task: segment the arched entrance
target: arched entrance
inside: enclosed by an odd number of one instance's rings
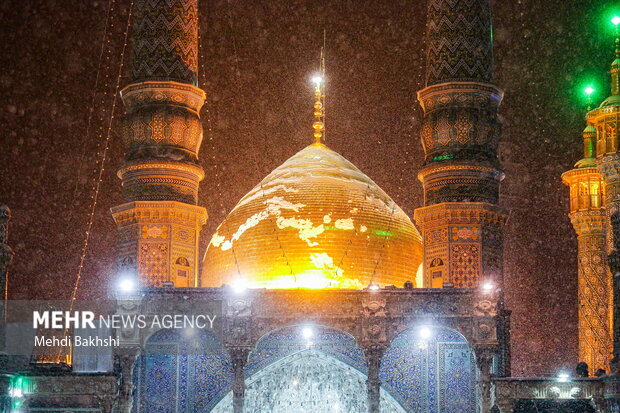
[[[474,355],[466,339],[456,331],[445,327],[433,326],[417,326],[403,332],[395,338],[383,356],[380,372],[380,380],[384,387],[409,413],[475,413],[477,404],[476,396],[477,368]]]
[[[281,329],[264,336],[250,354],[246,370],[245,413],[336,413],[367,412],[366,367],[363,353],[352,336],[338,330],[322,327],[293,326]],[[381,391],[381,405],[383,413],[406,413],[387,392]],[[232,395],[228,394],[212,412],[219,413],[232,413]]]

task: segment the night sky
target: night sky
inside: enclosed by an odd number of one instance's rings
[[[415,92],[423,87],[425,1],[415,0],[268,0],[201,0],[200,86],[208,93],[202,114],[205,136],[200,154],[206,177],[201,186],[200,203],[211,215],[203,233],[203,251],[218,224],[241,197],[274,168],[311,142],[312,100],[311,74],[317,69],[324,27],[327,31],[327,143],[376,181],[411,217],[423,198],[417,175],[423,153],[418,134],[421,113]],[[114,97],[117,82],[125,86],[130,47],[125,48],[124,65],[120,70],[130,0],[1,0],[0,53],[4,62],[0,71],[1,174],[0,201],[13,209],[10,242],[16,254],[10,273],[9,294],[11,299],[40,298],[68,299],[73,291],[104,151],[106,156],[78,298],[105,297],[112,283],[116,231],[108,208],[121,203],[120,181],[114,173],[123,161],[120,131],[123,103]],[[502,187],[502,204],[512,210],[506,230],[505,255],[505,287],[512,318],[513,376],[555,374],[561,365],[571,368],[576,364],[576,239],[566,214],[568,193],[559,176],[580,158],[584,105],[580,93],[589,81],[597,88],[596,104],[607,96],[613,39],[609,18],[617,2],[606,0],[496,0],[494,24],[496,81],[507,92],[501,111],[504,127],[501,155],[507,175]]]

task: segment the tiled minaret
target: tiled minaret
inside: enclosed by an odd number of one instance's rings
[[[612,282],[607,262],[605,235],[605,213],[603,207],[603,182],[596,165],[596,130],[591,126],[587,126],[583,132],[584,156],[573,168],[562,175],[563,182],[570,187],[570,218],[577,235],[578,243],[578,301],[579,339],[579,360],[587,363],[593,373],[601,368],[607,371],[612,350],[611,300]]]
[[[588,125],[592,126],[596,132],[596,161],[599,173],[604,181],[604,202],[606,218],[606,230],[608,261],[612,276],[614,309],[613,314],[614,323],[613,330],[613,352],[615,360],[612,364],[612,369],[617,371],[620,366],[620,318],[620,292],[620,154],[618,150],[618,134],[620,119],[620,36],[617,32],[615,43],[615,58],[611,65],[611,95],[597,108],[589,112],[586,117]]]
[[[198,243],[200,231],[208,216],[204,208],[196,206],[199,183],[205,175],[197,160],[203,134],[199,114],[205,98],[204,92],[197,87],[198,51],[198,0],[136,0],[134,7],[132,81],[120,92],[126,107],[125,132],[125,163],[117,173],[121,179],[126,203],[111,209],[119,231],[119,272],[131,271],[137,275],[142,285],[158,286],[165,282],[173,282],[175,286],[196,286],[198,282]]]
[[[491,14],[489,0],[429,0],[426,39],[427,45],[426,87],[417,94],[424,111],[421,138],[425,153],[425,161],[418,176],[424,187],[424,207],[415,210],[415,220],[422,233],[424,244],[424,287],[475,287],[484,281],[500,286],[502,282],[503,225],[506,219],[506,212],[498,206],[500,182],[504,176],[497,155],[500,131],[497,112],[504,93],[492,83],[492,55]]]

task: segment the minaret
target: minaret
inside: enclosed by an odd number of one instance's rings
[[[503,249],[503,226],[508,214],[498,205],[500,182],[504,176],[497,155],[500,131],[497,112],[504,92],[492,83],[492,52],[491,13],[489,0],[429,0],[426,37],[427,47],[426,87],[417,94],[424,112],[421,137],[425,153],[425,160],[418,176],[424,187],[424,207],[415,210],[415,220],[422,233],[424,244],[424,287],[475,287],[484,282],[501,286],[503,275],[502,255]]]
[[[126,151],[124,164],[117,172],[121,179],[126,203],[111,209],[119,232],[118,266],[120,272],[130,271],[138,276],[140,283],[147,286],[159,286],[166,282],[173,282],[176,287],[198,286],[198,245],[200,231],[207,218],[206,210],[196,205],[199,183],[205,175],[198,162],[198,153],[203,135],[199,112],[205,100],[205,93],[197,87],[198,51],[198,0],[136,0],[134,7],[132,81],[120,92],[126,108],[124,139]]]
[[[579,360],[587,363],[592,373],[600,369],[608,370],[610,356],[612,352],[611,295],[612,282],[607,263],[605,232],[605,213],[603,207],[603,182],[596,166],[595,152],[596,130],[591,126],[587,126],[583,132],[584,157],[576,163],[574,168],[562,174],[562,180],[570,189],[570,211],[569,216],[577,235],[578,243],[578,303],[579,339]]]
[[[613,308],[613,347],[614,361],[611,366],[613,370],[618,370],[620,361],[620,308],[620,281],[620,153],[618,153],[618,131],[620,120],[620,36],[618,29],[620,18],[616,17],[613,21],[616,26],[615,53],[615,58],[611,65],[611,95],[597,108],[589,112],[586,116],[587,123],[596,130],[596,161],[599,172],[604,182],[604,196],[606,236],[608,262],[612,274],[614,310]]]

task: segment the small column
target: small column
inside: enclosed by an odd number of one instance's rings
[[[368,371],[367,385],[368,401],[368,413],[380,413],[380,389],[381,385],[379,375],[382,357],[388,346],[387,331],[388,321],[387,323],[388,312],[386,308],[387,302],[386,298],[371,292],[362,299],[362,315],[361,324],[362,334],[360,342],[365,355]]]
[[[380,413],[380,392],[381,384],[379,374],[381,362],[385,349],[383,346],[372,346],[365,349],[365,353],[368,370],[367,386],[368,400],[368,413]]]
[[[131,413],[133,405],[134,389],[134,383],[133,376],[137,360],[140,353],[140,348],[136,346],[120,348],[115,355],[115,372],[119,378],[119,395],[117,403],[119,413]]]
[[[244,409],[245,385],[245,380],[244,369],[248,360],[248,356],[255,343],[252,339],[252,327],[254,324],[252,317],[252,294],[247,294],[242,297],[238,296],[230,297],[227,301],[224,310],[224,341],[231,358],[234,373],[233,392],[233,413],[243,413]]]
[[[479,381],[481,400],[480,398],[481,408],[480,413],[489,413],[492,407],[491,386],[491,372],[494,350],[484,347],[480,348],[476,348],[475,353],[477,365],[480,373],[480,381]]]
[[[244,413],[245,380],[244,369],[246,365],[250,349],[244,347],[233,347],[228,349],[231,357],[234,372],[233,395],[233,413]]]

